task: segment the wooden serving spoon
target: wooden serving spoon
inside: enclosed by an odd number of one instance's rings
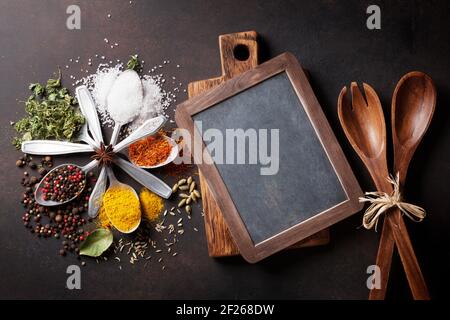
[[[338,113],[340,122],[347,137],[355,151],[364,163],[372,178],[378,190],[390,194],[393,189],[391,184],[387,181],[388,171],[386,157],[386,132],[384,116],[380,101],[375,91],[368,85],[364,83],[365,99],[363,96],[356,83],[352,81],[351,85],[352,103],[346,97],[347,89],[345,86],[341,91],[338,101]],[[386,218],[389,223],[389,227],[392,232],[387,232],[384,227],[382,232],[388,235],[392,234],[399,251],[405,270],[410,270],[405,274],[409,276],[414,272],[417,274],[421,274],[407,230],[399,210],[386,215]],[[382,270],[382,274],[389,274],[390,265],[390,261],[382,261],[379,266]],[[387,283],[387,278],[382,276],[381,283],[382,287],[386,287]],[[387,241],[387,244],[392,244],[392,251],[394,241]],[[408,279],[411,283],[418,279]],[[414,296],[415,300],[421,297]]]
[[[410,161],[429,125],[434,113],[436,101],[436,90],[433,82],[431,78],[422,72],[413,71],[403,76],[398,83],[393,94],[391,120],[394,150],[394,173],[399,173],[399,181],[401,190],[404,185]],[[391,263],[393,252],[393,245],[394,241],[390,229],[385,222],[380,242],[377,258],[377,265],[383,264],[387,266]],[[409,281],[409,284],[415,298],[426,300],[430,298],[426,284],[421,273],[414,273],[407,276],[408,280],[415,278],[414,281]],[[386,292],[386,286],[382,286],[381,290],[371,290],[370,295],[370,299],[383,299]],[[387,283],[389,268],[382,267],[382,277]],[[402,261],[403,264],[410,265],[418,261],[412,261],[406,263]],[[410,271],[405,268],[405,273]],[[399,211],[398,207],[395,210]]]

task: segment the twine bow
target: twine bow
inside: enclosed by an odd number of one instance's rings
[[[426,211],[421,207],[401,201],[401,197],[399,179],[399,175],[397,172],[396,179],[391,174],[387,180],[393,185],[394,189],[391,195],[384,192],[366,192],[364,197],[359,198],[359,202],[367,202],[371,203],[369,207],[366,210],[363,217],[363,224],[364,228],[369,229],[373,228],[375,226],[376,231],[380,216],[386,213],[391,207],[398,207],[401,212],[414,222],[420,222],[426,217]]]

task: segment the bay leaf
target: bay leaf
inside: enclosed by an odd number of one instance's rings
[[[101,228],[97,229],[90,233],[83,243],[81,244],[80,249],[80,255],[83,255],[93,257],[98,257],[110,247],[113,242],[113,236],[112,232],[108,229]]]

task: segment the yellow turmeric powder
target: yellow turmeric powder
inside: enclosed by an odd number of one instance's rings
[[[147,221],[152,222],[158,219],[164,207],[164,203],[161,197],[160,197],[144,187],[141,191],[139,196],[144,217]]]
[[[104,206],[101,206],[96,222],[97,227],[102,228],[111,229],[112,227],[112,225],[106,213]]]
[[[139,225],[141,218],[141,212],[139,200],[132,189],[119,186],[111,188],[104,194],[102,205],[112,225],[121,232],[128,233],[134,229]]]

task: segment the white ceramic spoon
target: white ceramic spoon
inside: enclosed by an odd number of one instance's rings
[[[100,147],[100,144],[103,143],[103,137],[99,120],[95,104],[91,95],[87,87],[83,85],[76,88],[76,96],[81,111],[85,118],[87,122],[88,128],[91,132],[95,142],[96,147]]]
[[[108,110],[111,117],[114,120],[115,124],[111,138],[110,144],[115,145],[118,139],[120,131],[122,126],[130,122],[138,115],[138,111],[142,108],[143,102],[143,89],[141,80],[138,74],[133,70],[125,70],[115,79],[107,98]],[[126,103],[122,103],[125,99]]]
[[[106,171],[108,176],[109,182],[109,186],[108,190],[112,188],[120,188],[127,189],[133,192],[137,199],[139,202],[139,198],[137,194],[134,189],[130,186],[126,184],[119,182],[116,178],[111,168],[110,167],[106,167]],[[114,225],[113,221],[110,220],[113,225],[116,229],[122,233],[131,233],[135,231],[138,228],[141,221],[141,217],[139,217],[139,220],[135,226],[129,230],[121,230],[121,229]],[[108,216],[108,211],[106,211],[106,215]],[[108,192],[107,190],[106,193]]]
[[[124,171],[135,180],[145,187],[152,191],[156,194],[166,199],[168,199],[172,193],[172,189],[166,184],[161,180],[152,174],[141,168],[119,157],[115,157],[113,161]]]
[[[170,163],[176,159],[179,153],[179,147],[177,143],[171,138],[164,135],[164,136],[161,137],[168,142],[171,146],[171,151],[166,160],[162,162],[152,166],[142,166],[135,163],[132,160],[129,156],[128,152],[121,153],[126,155],[130,161],[131,162],[137,166],[144,169],[153,169],[161,167],[166,165]]]
[[[33,140],[29,141],[24,141],[21,146],[22,152],[27,154],[42,155],[58,155],[76,153],[91,152],[95,151],[94,147],[88,144],[84,144],[68,142],[64,141],[44,140]]]
[[[51,170],[42,178],[35,191],[35,199],[38,204],[45,206],[52,206],[61,205],[71,201],[80,195],[84,189],[84,188],[75,195],[71,198],[63,202],[59,202],[50,200],[44,200],[43,197],[42,186],[45,181],[45,178],[49,176],[51,173],[59,168],[64,166],[71,165],[79,168],[86,174],[93,169],[98,165],[98,160],[94,160],[82,167],[81,167],[75,164],[63,164],[56,167]]]

